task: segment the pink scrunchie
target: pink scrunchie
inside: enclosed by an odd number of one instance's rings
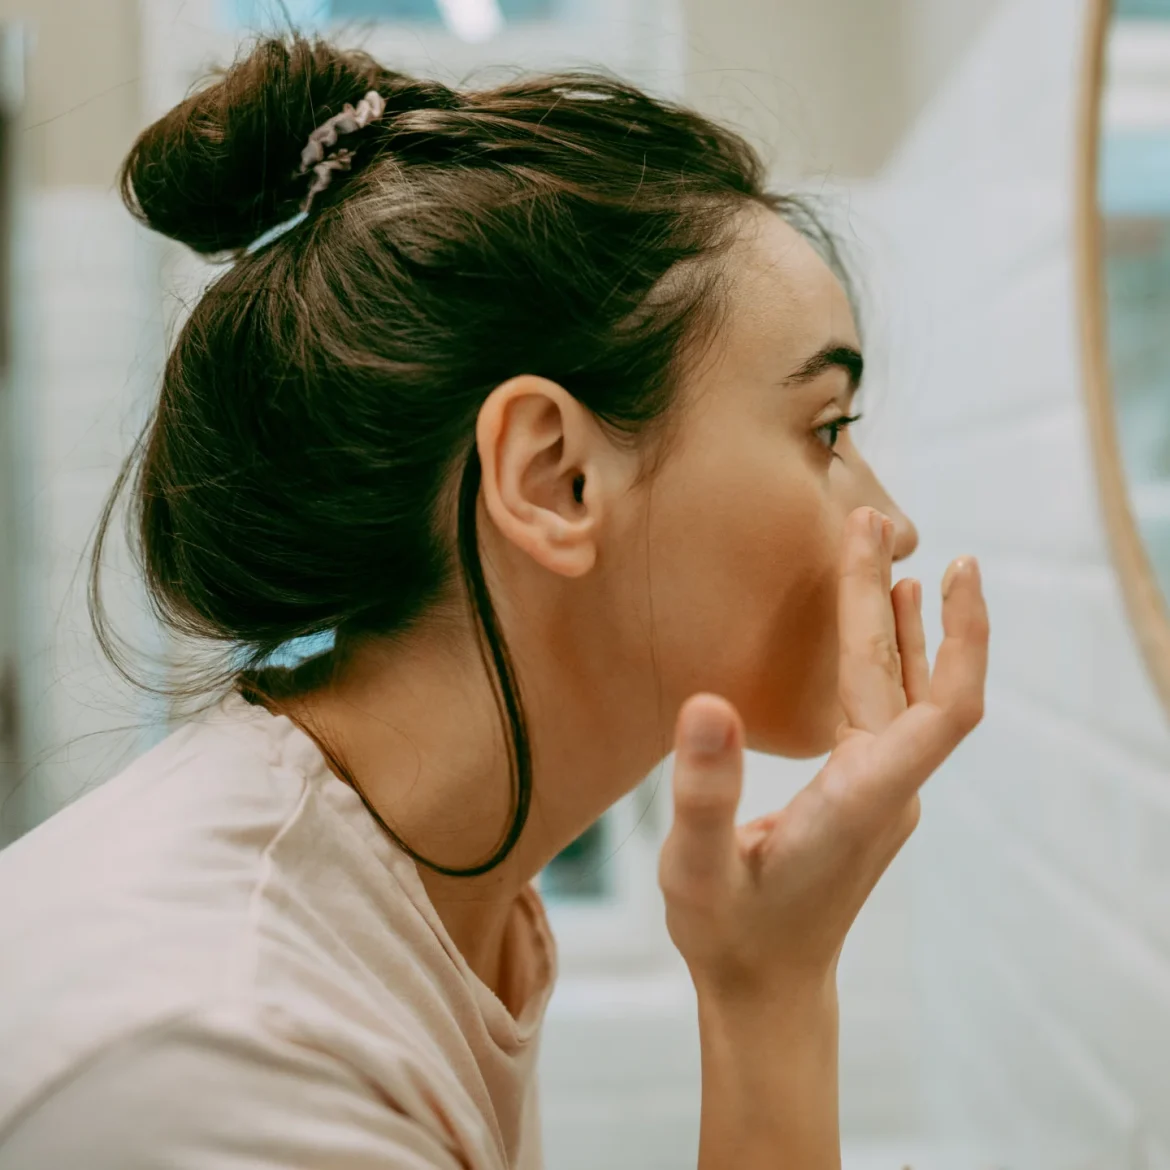
[[[302,210],[307,211],[314,196],[329,185],[334,171],[350,169],[353,152],[342,148],[326,159],[326,149],[335,145],[339,134],[350,133],[364,127],[381,116],[385,108],[384,98],[376,91],[370,89],[355,106],[346,103],[341,113],[330,118],[312,132],[302,152],[298,174],[305,175],[311,167],[315,176],[302,204]]]

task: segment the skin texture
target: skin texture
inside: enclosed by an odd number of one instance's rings
[[[866,504],[891,519],[889,560],[910,556],[918,537],[843,430],[830,451],[832,421],[851,413],[850,377],[838,367],[802,383],[791,377],[825,345],[859,345],[848,301],[836,278],[801,236],[772,213],[755,208],[741,215],[741,231],[726,261],[726,313],[714,342],[684,374],[672,436],[660,466],[643,476],[645,451],[615,441],[565,390],[544,379],[522,373],[496,388],[481,408],[476,435],[483,468],[480,525],[485,570],[519,674],[533,746],[534,790],[530,818],[514,853],[493,872],[468,880],[419,871],[439,914],[473,969],[508,1002],[500,950],[515,895],[549,860],[641,779],[669,750],[680,707],[695,692],[714,692],[735,705],[747,747],[804,758],[830,751],[845,713],[838,689],[838,579],[846,520]],[[443,864],[468,867],[490,856],[508,825],[511,796],[503,734],[464,610],[453,604],[407,636],[360,651],[332,689],[309,694],[284,710],[337,747],[379,813],[420,853]],[[584,475],[583,502],[574,498],[573,483]]]

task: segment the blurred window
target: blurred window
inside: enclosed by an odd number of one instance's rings
[[[329,0],[330,15],[335,19],[370,18],[393,21],[415,21],[438,23],[444,19],[438,0]],[[549,18],[558,6],[556,0],[486,0],[489,5],[494,4],[505,21],[510,22]]]
[[[287,0],[288,16],[300,27],[316,27],[352,21],[444,27],[462,40],[474,41],[491,39],[503,27],[550,20],[566,15],[575,0]],[[273,0],[220,0],[227,5],[228,24],[246,28],[271,26],[283,14]]]
[[[1170,380],[1170,188],[1170,0],[1121,0],[1116,11],[1123,18],[1111,29],[1099,161],[1099,198],[1103,221],[1109,357],[1122,458],[1129,483],[1131,503],[1153,569],[1164,594],[1170,597],[1170,417],[1165,400]],[[1151,17],[1166,23],[1151,26]]]
[[[1161,19],[1170,20],[1170,0],[1117,0],[1116,15],[1121,18],[1148,19]]]
[[[612,870],[607,864],[606,852],[609,843],[611,819],[604,815],[552,860],[541,875],[540,886],[545,897],[597,899],[609,896],[613,893]]]

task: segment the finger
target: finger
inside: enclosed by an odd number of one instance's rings
[[[888,584],[891,547],[883,540],[884,517],[874,509],[860,508],[851,513],[846,523],[841,563],[838,597],[839,663],[839,694],[847,718],[853,727],[877,733],[884,729],[906,705],[893,611]]]
[[[895,526],[893,521],[883,515],[881,530],[881,549],[882,555],[880,559],[882,574],[882,586],[885,594],[888,598],[891,594],[892,580],[892,557],[895,540]]]
[[[848,779],[849,801],[857,815],[859,824],[880,824],[892,817],[897,817],[926,781],[953,751],[964,735],[956,721],[931,701],[913,704],[868,744],[865,767],[853,773]]]
[[[724,878],[737,855],[735,818],[742,789],[743,763],[743,728],[735,707],[717,695],[701,694],[690,697],[680,711],[676,732],[676,759],[673,776],[674,820],[663,848],[663,877],[690,892]]]
[[[944,636],[937,653],[931,684],[931,701],[955,720],[963,735],[981,719],[988,661],[989,621],[978,563],[974,557],[961,557],[952,563],[944,577],[942,617]]]
[[[921,608],[921,582],[908,578],[900,581],[893,587],[892,598],[902,670],[903,687],[908,705],[925,700],[930,697],[930,673]]]

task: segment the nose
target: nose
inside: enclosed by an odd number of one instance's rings
[[[892,557],[893,561],[901,561],[911,556],[918,546],[919,536],[916,526],[875,477],[872,483],[877,492],[867,502],[890,519],[895,524],[895,537]]]
[[[862,497],[856,502],[867,504],[887,516],[895,524],[895,538],[892,559],[897,562],[906,559],[918,548],[919,536],[916,526],[895,501],[867,463],[862,463],[863,472],[862,487]]]

